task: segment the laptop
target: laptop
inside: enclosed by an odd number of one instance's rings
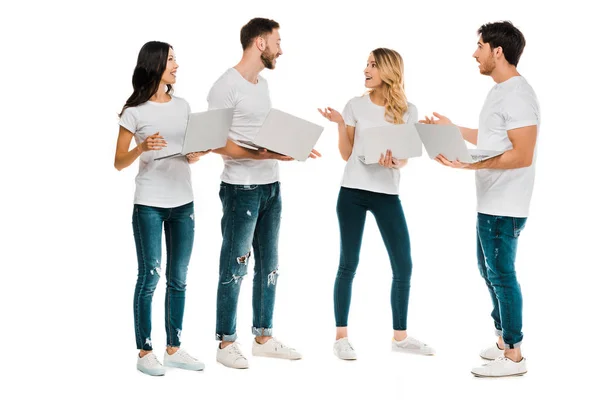
[[[188,119],[182,148],[180,152],[158,157],[153,160],[160,160],[184,155],[194,152],[200,152],[224,147],[226,144],[233,117],[233,108],[228,108],[224,109],[219,109],[209,110],[204,112],[190,113]],[[168,150],[168,146],[160,151]]]
[[[404,159],[422,156],[422,143],[414,124],[396,124],[364,129],[359,133],[363,139],[363,154],[358,156],[359,160],[366,164],[374,164],[379,162],[380,156],[390,149],[394,158]]]
[[[266,149],[272,152],[291,157],[299,161],[305,161],[310,155],[322,132],[324,127],[276,109],[272,108],[269,112],[257,135],[252,141],[246,140],[234,140],[235,143],[243,147],[255,150],[262,149]]]
[[[466,144],[460,132],[459,128],[455,125],[448,125],[426,124],[419,123],[414,125],[430,158],[433,159],[441,154],[451,161],[457,160],[464,163],[474,163],[498,156],[505,151],[499,151],[475,149],[469,149]]]

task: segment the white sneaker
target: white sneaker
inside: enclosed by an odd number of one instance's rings
[[[394,351],[405,352],[424,355],[434,355],[435,351],[432,347],[410,336],[406,336],[408,337],[401,341],[397,341],[394,339],[392,339],[392,350]]]
[[[495,360],[496,358],[504,356],[504,350],[499,348],[497,343],[493,346],[485,349],[480,352],[480,357],[486,360]]]
[[[202,362],[197,360],[184,350],[180,348],[170,356],[166,350],[165,351],[163,362],[165,367],[181,368],[186,370],[199,371],[203,370],[206,366]]]
[[[217,354],[217,362],[218,362],[227,367],[238,369],[244,369],[248,368],[248,361],[241,351],[237,342],[235,342],[222,349],[218,345]]]
[[[259,356],[277,358],[293,360],[298,360],[302,358],[302,355],[294,349],[286,346],[273,337],[263,344],[259,344],[256,340],[253,341],[252,352],[253,356]]]
[[[352,346],[349,342],[347,337],[337,340],[334,344],[333,349],[334,355],[343,360],[356,360],[357,358],[356,353]]]
[[[472,374],[478,377],[496,377],[519,376],[525,374],[527,370],[525,358],[522,358],[520,362],[515,362],[505,357],[499,357],[494,360],[479,367],[472,368]]]
[[[155,376],[161,376],[165,374],[165,369],[161,363],[159,362],[157,358],[153,352],[151,352],[142,357],[138,356],[137,365],[137,369],[142,372],[148,375]]]

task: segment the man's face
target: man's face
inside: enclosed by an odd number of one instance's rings
[[[473,56],[479,64],[479,69],[481,74],[490,76],[494,70],[496,66],[494,55],[489,43],[484,43],[481,36],[477,44],[477,49],[474,53]]]
[[[276,65],[277,59],[282,53],[280,44],[281,40],[280,35],[278,29],[274,29],[272,33],[266,36],[266,39],[260,38],[258,39],[265,42],[264,49],[261,55],[261,59],[266,69],[274,69]]]

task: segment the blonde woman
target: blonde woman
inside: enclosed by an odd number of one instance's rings
[[[392,124],[415,123],[419,120],[416,107],[407,101],[404,88],[403,60],[399,53],[391,49],[379,48],[370,53],[365,71],[365,86],[369,89],[365,95],[351,99],[347,104],[342,114],[329,107],[319,111],[324,117],[338,124],[340,154],[347,163],[342,182],[337,205],[337,211],[341,238],[340,261],[334,289],[334,300],[336,324],[336,340],[333,353],[342,360],[356,360],[356,353],[348,339],[348,319],[353,279],[358,265],[361,245],[367,211],[371,212],[375,218],[389,255],[393,273],[391,296],[393,319],[393,332],[392,350],[429,355],[435,354],[434,349],[407,334],[407,315],[412,267],[409,234],[399,196],[400,168],[406,165],[407,160],[396,159],[389,149],[382,155],[378,164],[366,165],[357,158],[362,154],[364,129]]]

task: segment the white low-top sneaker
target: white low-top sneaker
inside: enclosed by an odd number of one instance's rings
[[[248,361],[241,351],[237,342],[235,342],[221,349],[218,345],[217,354],[217,361],[227,367],[239,369],[244,369],[248,368]]]
[[[256,340],[253,341],[252,352],[253,356],[257,356],[277,358],[293,360],[298,360],[302,358],[302,355],[296,350],[285,345],[273,337],[263,344],[259,344]]]
[[[357,356],[355,351],[349,341],[347,337],[338,340],[334,343],[333,350],[334,354],[339,358],[343,360],[356,360]]]
[[[165,369],[161,363],[158,360],[154,353],[151,352],[140,358],[138,354],[137,369],[142,372],[148,375],[155,376],[161,376],[165,374]]]
[[[523,357],[520,362],[515,362],[506,357],[499,357],[494,360],[479,367],[472,368],[472,374],[478,377],[498,377],[519,376],[524,374],[527,372],[526,361]]]
[[[394,351],[425,355],[434,355],[435,351],[432,347],[408,335],[404,340],[400,341],[396,341],[395,339],[392,339],[392,350]]]
[[[204,369],[205,365],[200,361],[191,356],[191,355],[181,348],[179,348],[176,352],[171,355],[170,356],[166,350],[165,352],[163,362],[165,367],[170,367],[183,369],[188,370],[199,371]]]

